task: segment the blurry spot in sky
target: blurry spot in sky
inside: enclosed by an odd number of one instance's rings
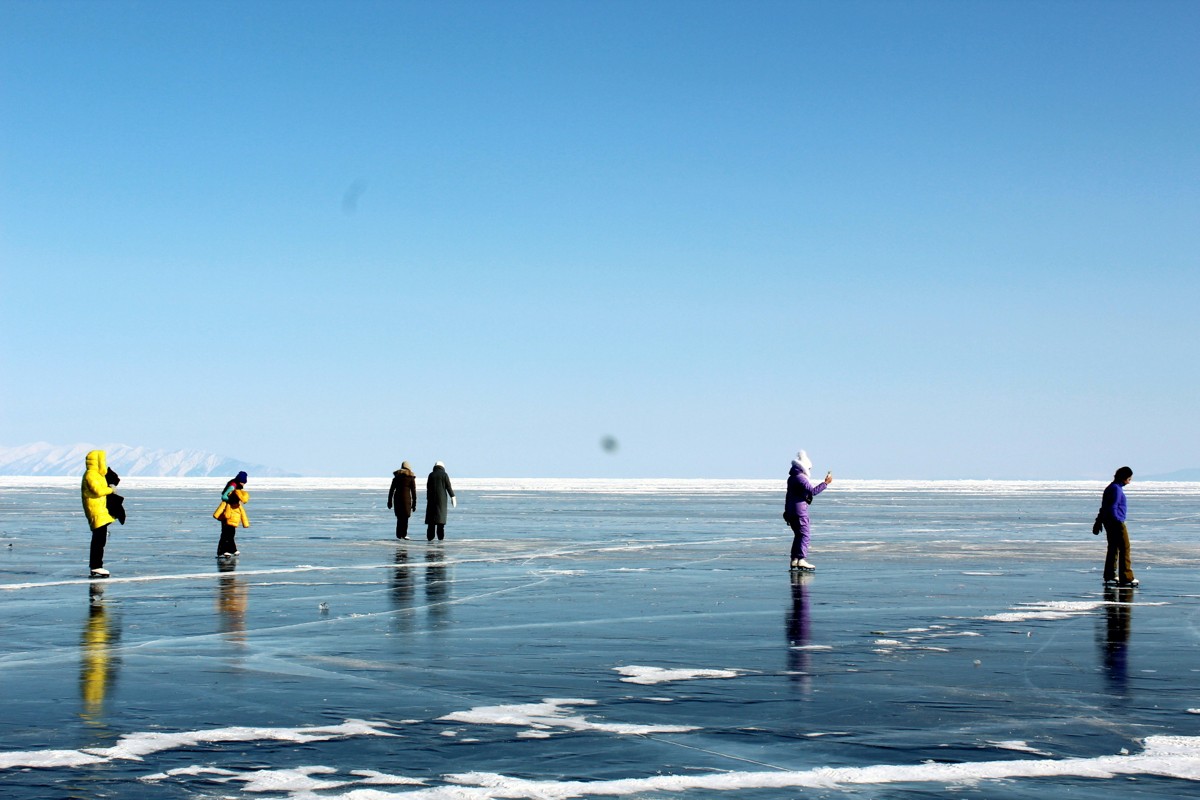
[[[600,443],[603,450],[608,453],[614,453],[618,450],[619,444],[617,440],[614,436],[608,435],[601,439]]]
[[[345,192],[343,198],[342,205],[344,213],[349,214],[355,213],[357,209],[359,197],[365,192],[367,185],[365,181],[361,179],[356,179]]]

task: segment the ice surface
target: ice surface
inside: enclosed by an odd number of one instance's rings
[[[87,533],[79,510],[78,480],[0,480],[0,667],[5,689],[0,722],[0,795],[6,799],[239,797],[324,798],[845,797],[922,798],[948,789],[1002,800],[1069,793],[1091,798],[1176,797],[1200,794],[1200,715],[1195,537],[1200,486],[1135,484],[1129,492],[1137,591],[1101,587],[1102,538],[1089,534],[1102,484],[838,482],[813,505],[813,574],[789,575],[780,482],[455,481],[460,497],[442,545],[394,539],[384,480],[264,480],[251,487],[253,527],[238,535],[242,558],[229,566],[216,563],[215,481],[123,480],[130,523],[113,531],[104,583],[86,579]]]

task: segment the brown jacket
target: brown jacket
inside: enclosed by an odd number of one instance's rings
[[[417,499],[415,475],[410,469],[399,469],[394,472],[394,476],[389,489],[387,507],[394,509],[396,516],[411,516],[417,507]]]

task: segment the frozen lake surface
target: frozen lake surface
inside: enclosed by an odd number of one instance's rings
[[[418,515],[407,543],[395,541],[384,480],[252,480],[251,528],[238,534],[242,557],[224,569],[213,558],[219,525],[210,517],[223,480],[128,479],[122,483],[130,523],[113,531],[106,558],[111,580],[86,580],[87,535],[75,479],[0,479],[0,710],[0,795],[9,800],[40,798],[420,798],[923,798],[944,795],[986,798],[1171,798],[1200,796],[1199,484],[1132,484],[1128,490],[1137,590],[1102,589],[1103,538],[1089,533],[1103,483],[837,483],[814,503],[813,575],[791,576],[787,569],[790,534],[780,518],[783,482],[646,482],[454,481],[459,495],[443,544],[426,544]]]

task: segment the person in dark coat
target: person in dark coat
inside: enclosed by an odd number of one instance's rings
[[[415,475],[408,461],[403,461],[401,469],[395,471],[388,493],[387,507],[394,510],[396,518],[396,539],[407,539],[409,518],[417,507],[417,499]]]
[[[1105,531],[1108,544],[1104,566],[1103,577],[1106,585],[1114,583],[1123,587],[1137,587],[1140,583],[1134,576],[1130,552],[1130,540],[1126,523],[1127,503],[1124,489],[1132,480],[1134,470],[1124,465],[1115,472],[1113,480],[1104,490],[1101,505],[1093,527],[1093,533],[1098,535],[1101,530]]]
[[[433,541],[435,537],[440,541],[444,539],[449,504],[456,507],[456,497],[443,462],[437,461],[427,480],[427,488],[425,522],[427,526],[427,541]]]

